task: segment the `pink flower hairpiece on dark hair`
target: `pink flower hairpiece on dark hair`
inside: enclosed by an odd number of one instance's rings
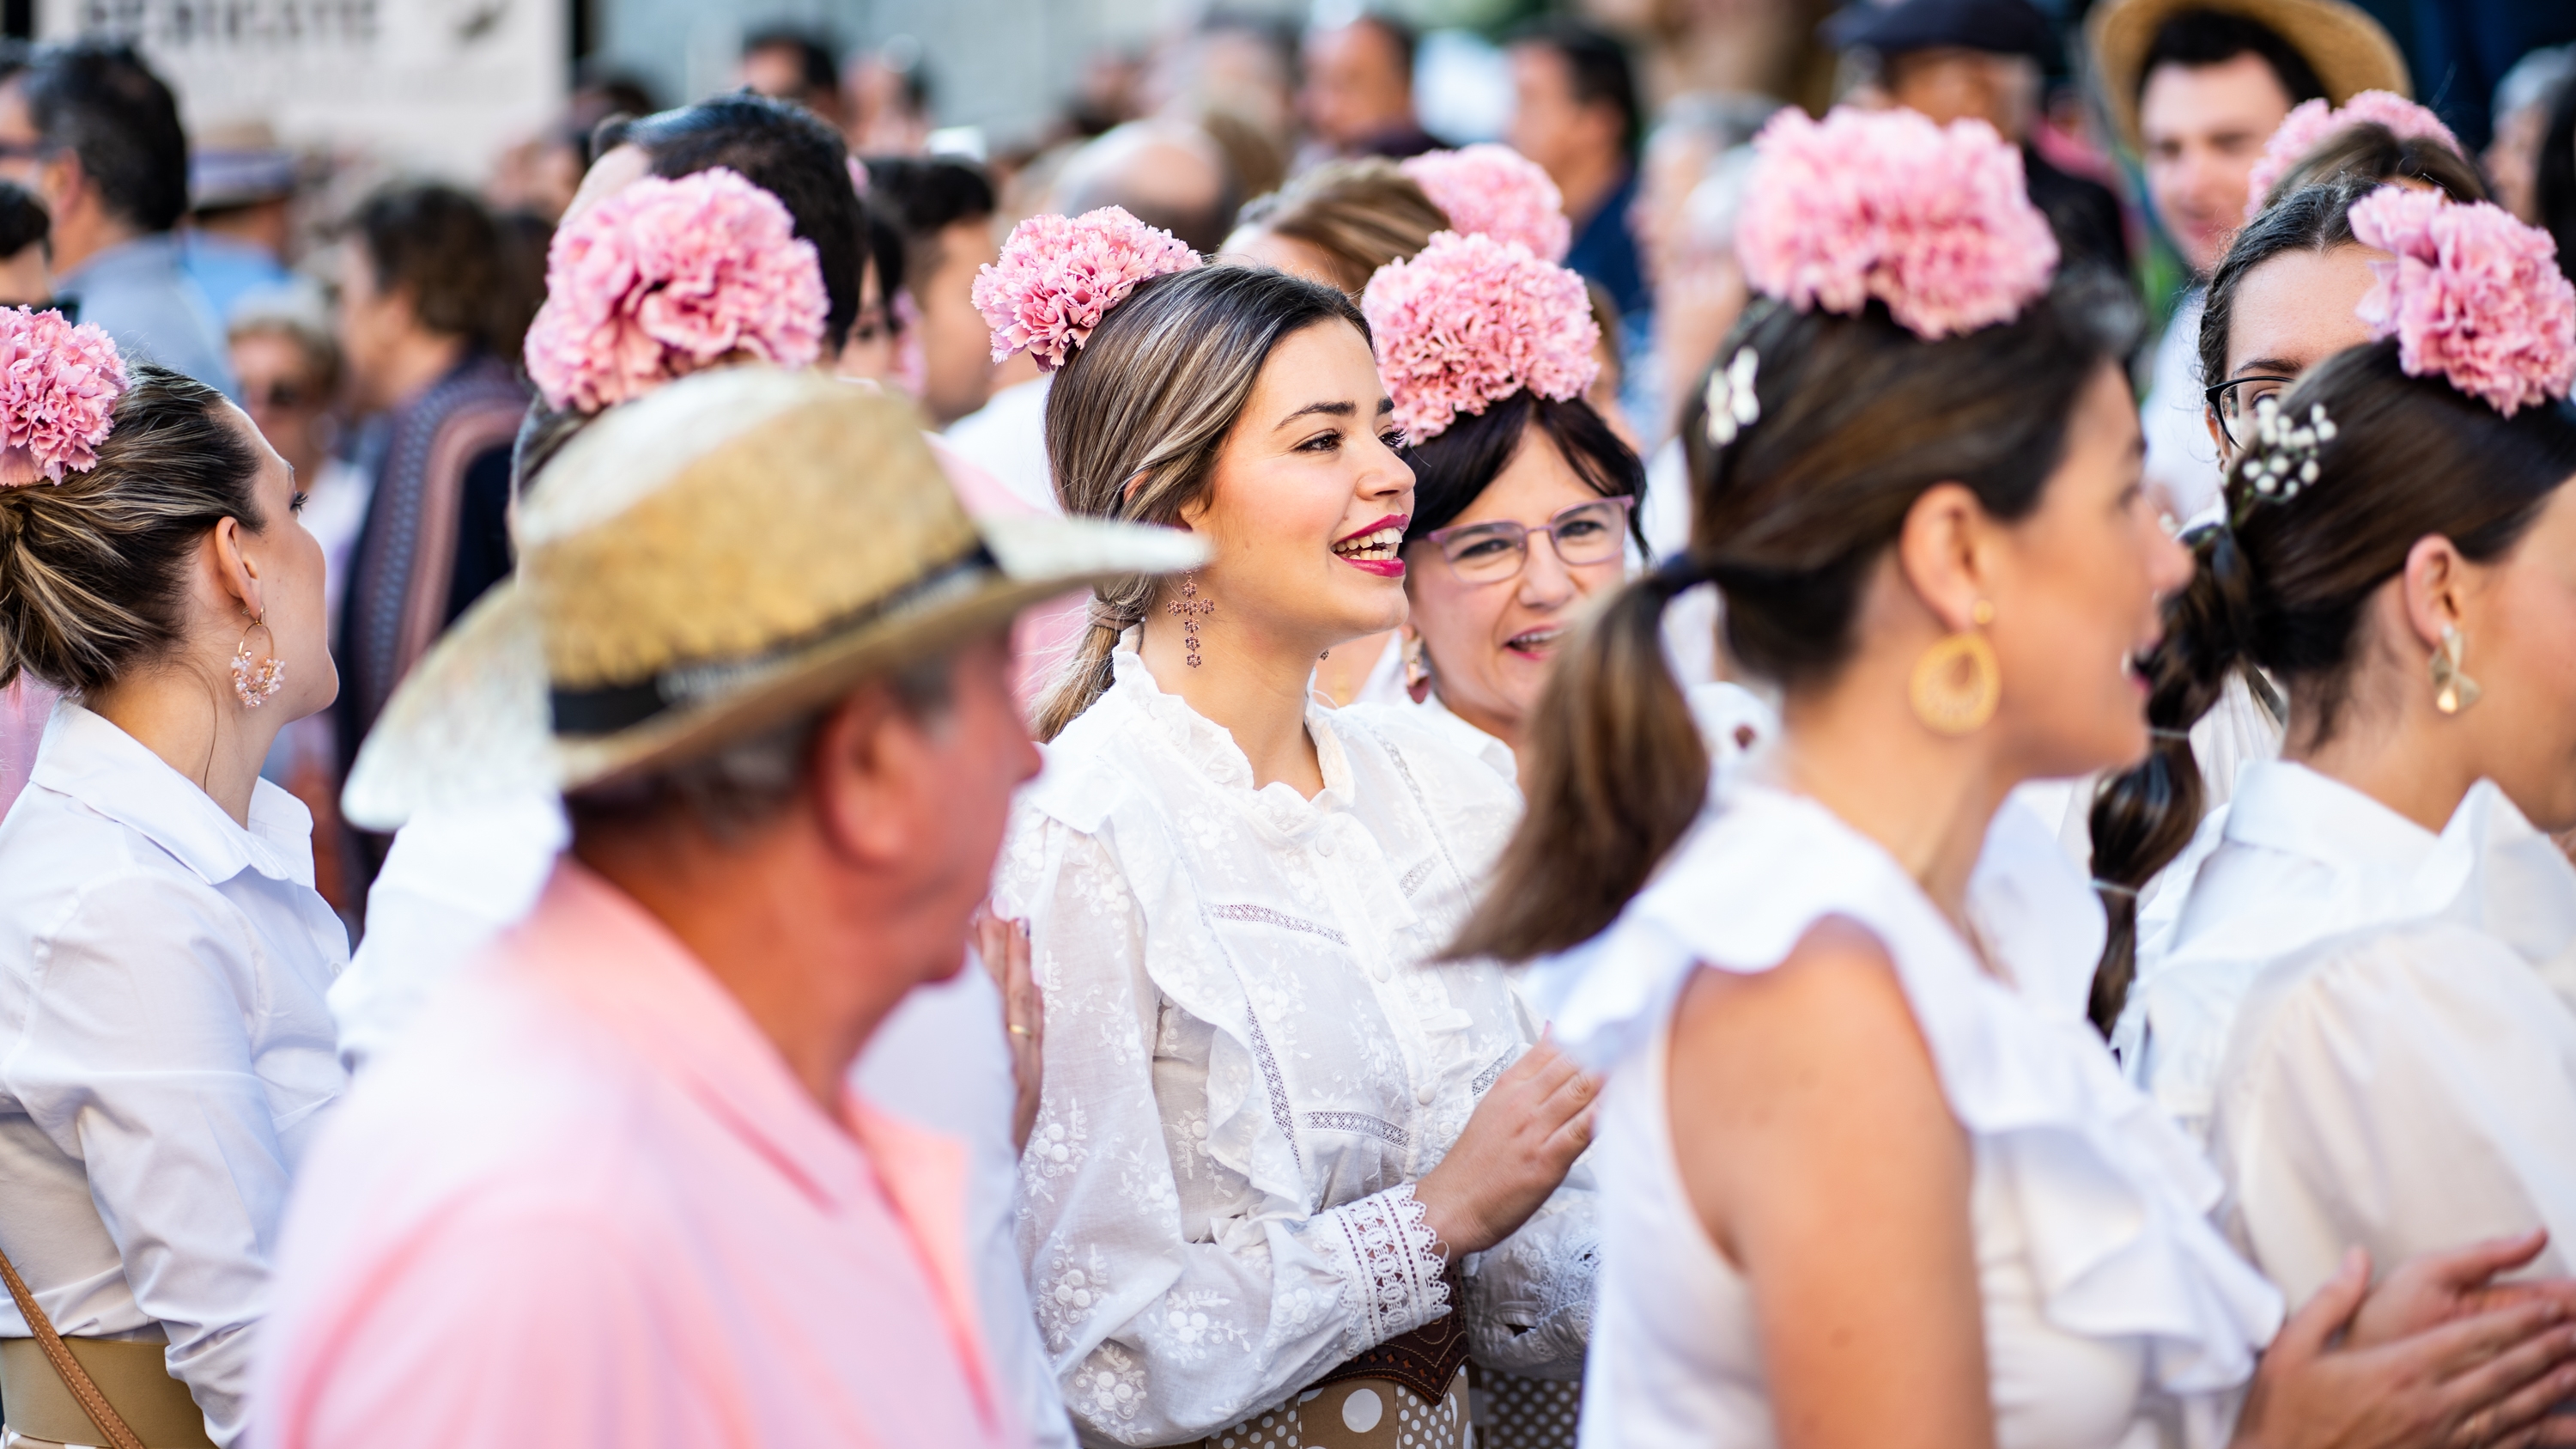
[[[526,335],[524,354],[528,372],[550,406],[594,413],[741,353],[793,370],[810,366],[820,357],[830,301],[814,244],[794,236],[794,219],[780,200],[732,170],[716,168],[673,179],[643,177],[564,223],[550,243],[546,300]]]
[[[2048,287],[2060,251],[2044,217],[2027,198],[2020,154],[1982,120],[1964,119],[1943,127],[1910,110],[1835,110],[1819,123],[1788,107],[1763,128],[1736,233],[1736,253],[1754,290],[1797,307],[1855,315],[1876,297],[1900,325],[1930,341],[2010,320]]]
[[[1400,169],[1450,221],[1452,231],[1520,242],[1545,262],[1562,262],[1571,245],[1571,231],[1559,190],[1541,167],[1508,147],[1486,141],[1454,150],[1435,150],[1399,162]]]
[[[1394,403],[1394,420],[1414,442],[1445,432],[1459,413],[1481,414],[1489,404],[1523,390],[1558,401],[1584,393],[1599,373],[1594,351],[1601,337],[1582,278],[1540,258],[1519,242],[1443,231],[1412,259],[1394,261],[1374,274],[1363,295],[1362,309],[1373,335],[1380,375]]]
[[[97,464],[96,450],[111,433],[113,407],[128,381],[117,347],[106,332],[95,324],[72,325],[56,310],[36,311],[22,307],[0,310],[0,487],[62,482],[67,473],[88,471]]]
[[[1114,205],[1071,217],[1051,213],[1027,218],[1014,227],[997,260],[980,268],[970,298],[992,330],[992,357],[997,363],[1026,348],[1045,372],[1062,368],[1109,312],[1147,278],[1200,267],[1201,256],[1167,231],[1148,226]]]
[[[2439,192],[2389,185],[2355,202],[2349,216],[2358,241],[2393,254],[2391,260],[2370,263],[2376,279],[2356,310],[2375,338],[2398,338],[2400,367],[2412,377],[2441,372],[2457,390],[2482,399],[2504,416],[2567,394],[2576,380],[2576,288],[2559,269],[2553,238],[2488,202],[2456,203]]]
[[[2335,135],[2358,124],[2378,123],[2401,139],[2429,137],[2466,156],[2453,132],[2431,111],[2390,91],[2366,90],[2353,94],[2340,109],[2321,99],[2311,99],[2294,108],[2272,134],[2250,172],[2244,216],[2249,221],[2259,214],[2271,190],[2304,156]]]

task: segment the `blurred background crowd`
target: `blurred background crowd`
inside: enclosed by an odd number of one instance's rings
[[[2069,254],[2120,272],[2158,323],[2185,306],[2239,218],[2247,172],[2281,115],[2376,45],[2481,161],[2496,199],[2576,248],[2576,0],[1906,0],[1838,9],[1828,0],[771,0],[256,0],[49,0],[0,8],[0,303],[67,302],[134,350],[223,387],[297,469],[328,556],[345,686],[335,715],[290,730],[269,770],[314,807],[322,892],[355,923],[378,845],[334,824],[337,776],[400,676],[442,626],[508,570],[509,449],[528,395],[517,357],[542,293],[547,243],[613,122],[741,87],[803,107],[838,131],[864,166],[868,268],[840,371],[909,393],[932,426],[1036,508],[1052,508],[1040,430],[1045,382],[1025,356],[996,368],[969,289],[1014,223],[1028,214],[1118,204],[1197,247],[1307,263],[1356,291],[1375,262],[1400,253],[1410,182],[1365,160],[1497,140],[1536,162],[1555,184],[1613,356],[1598,398],[1645,455],[1665,449],[1682,400],[1744,305],[1729,243],[1753,134],[1777,107],[1867,103],[1984,119],[2022,146],[2029,186]],[[2184,106],[2139,114],[2160,56],[2197,81]],[[2106,10],[2127,9],[2140,42],[2105,66]],[[2141,392],[2158,384],[2153,347],[2138,359]]]

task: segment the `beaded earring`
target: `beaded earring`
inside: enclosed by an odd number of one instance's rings
[[[258,709],[282,688],[285,664],[281,658],[266,654],[254,661],[249,642],[252,633],[269,633],[270,647],[274,647],[274,636],[264,623],[264,615],[252,615],[250,628],[245,631],[231,664],[233,687],[245,708]]]

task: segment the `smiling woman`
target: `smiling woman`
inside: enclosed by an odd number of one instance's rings
[[[1024,798],[996,883],[996,910],[1026,918],[1045,993],[1044,1096],[1022,1172],[1025,1265],[1069,1407],[1090,1436],[1117,1443],[1456,1444],[1467,1429],[1464,1362],[1564,1378],[1580,1372],[1596,1243],[1589,1180],[1568,1170],[1588,1139],[1592,1082],[1534,1036],[1498,967],[1424,964],[1470,912],[1518,802],[1509,785],[1404,710],[1315,707],[1306,691],[1319,654],[1402,621],[1413,486],[1358,309],[1337,289],[1254,266],[1208,266],[1117,212],[1026,222],[979,292],[1003,350],[1030,344],[1059,366],[1046,417],[1050,458],[1068,514],[1168,523],[1208,542],[1211,560],[1190,576],[1100,588],[1089,634],[1042,712],[1048,770]]]

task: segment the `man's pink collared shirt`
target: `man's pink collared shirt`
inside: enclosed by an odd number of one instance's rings
[[[358,1084],[305,1163],[285,1224],[253,1418],[255,1442],[278,1449],[455,1449],[459,1446],[831,1446],[960,1449],[1021,1445],[1022,1433],[990,1391],[963,1241],[965,1160],[956,1145],[870,1112],[852,1096],[838,1124],[817,1107],[731,995],[632,899],[567,859],[526,924],[501,939]]]

